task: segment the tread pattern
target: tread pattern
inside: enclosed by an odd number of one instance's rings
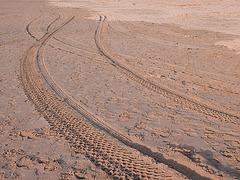
[[[195,110],[201,113],[220,119],[220,120],[230,122],[235,124],[239,124],[240,122],[240,117],[227,110],[218,109],[210,105],[200,102],[195,99],[177,91],[173,89],[171,89],[162,84],[153,82],[145,75],[126,65],[118,59],[114,57],[114,56],[106,46],[104,42],[104,36],[106,17],[100,17],[100,19],[98,27],[95,33],[95,42],[100,52],[108,59],[111,64],[125,74],[130,78],[135,81],[139,83],[143,86],[156,92],[176,102],[182,106],[187,108],[191,110]]]
[[[55,97],[45,84],[43,78],[39,72],[44,69],[38,69],[37,62],[48,40],[59,30],[73,19],[73,17],[57,28],[47,33],[32,46],[27,52],[21,62],[21,78],[27,95],[35,105],[37,110],[45,117],[52,126],[53,129],[62,134],[67,140],[73,144],[72,146],[76,152],[82,153],[87,157],[97,166],[98,166],[105,171],[115,179],[165,179],[165,173],[157,167],[155,163],[145,163],[143,159],[134,154],[126,147],[116,142],[109,138],[102,132],[87,122],[86,117],[82,116],[78,117],[62,102],[65,101]],[[57,91],[60,95],[64,96],[61,91]],[[167,175],[169,179],[171,176]]]

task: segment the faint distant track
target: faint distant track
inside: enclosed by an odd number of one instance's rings
[[[22,42],[26,41],[26,39],[13,39],[9,41],[4,41],[0,42],[0,46],[11,45],[12,45]]]
[[[53,37],[54,40],[58,41],[58,42],[67,46],[69,46],[73,48],[75,48],[79,50],[87,52],[86,51],[89,53],[91,53],[95,55],[99,55],[98,51],[96,52],[88,50],[83,50],[85,49],[79,48],[79,47],[66,42],[59,39],[60,38]]]
[[[229,86],[229,82],[232,80],[240,80],[240,77],[236,77],[229,75],[218,73],[211,72],[192,67],[191,68],[193,72],[202,73],[209,75],[208,77],[204,76],[204,79],[209,79],[212,81],[216,81],[217,83],[221,82],[227,86]],[[184,66],[173,64],[157,60],[135,57],[130,55],[122,54],[118,52],[114,54],[121,56],[121,57],[130,58],[135,60],[137,59],[143,61],[149,62],[150,61],[156,63],[164,65],[160,67],[158,65],[158,69],[162,69],[170,71],[174,71],[164,68],[164,67],[168,66],[170,67],[177,68],[183,71],[187,68]],[[202,49],[206,49],[212,47],[207,44],[208,47],[198,46],[197,44],[197,46],[191,43],[187,43],[183,42],[183,40],[178,39],[178,41],[164,37],[169,33],[167,32],[165,33],[161,32],[162,36],[154,37],[161,41],[161,40],[169,42],[177,42],[178,44],[182,44],[189,45],[192,47],[200,48]],[[126,23],[130,24],[133,28],[134,33],[146,36],[146,38],[151,37],[153,37],[151,35],[143,33],[143,35],[141,32],[134,30],[136,29],[143,28],[142,26],[138,26],[133,23],[129,22]],[[133,36],[128,32],[132,29],[128,29],[128,31],[124,32],[118,29],[116,29],[109,24],[108,23],[108,27],[114,31],[118,33],[122,34],[125,36]],[[239,95],[239,93],[235,92],[211,87],[211,90],[215,90],[219,92],[220,93],[229,93],[237,95]],[[143,31],[144,33],[147,29],[155,30],[150,27],[148,25],[146,29],[146,26]],[[193,74],[184,72],[185,75],[193,76]],[[113,22],[121,26],[125,29],[125,27],[116,22]],[[219,77],[224,78],[224,80],[216,78],[213,77]],[[240,85],[238,82],[236,85],[235,83],[236,88]],[[195,85],[204,87],[204,85],[197,84]],[[218,49],[218,53],[222,52]],[[205,43],[204,46],[206,45]]]
[[[50,27],[58,20],[60,19],[60,15],[58,15],[58,17],[48,25],[46,31],[49,32]]]
[[[29,28],[32,24],[35,21],[41,17],[43,15],[40,15],[40,16],[31,21],[26,27],[26,30],[29,35],[30,36],[37,41],[39,40],[29,29]],[[49,45],[50,47],[60,50],[64,52],[72,54],[92,60],[93,59],[87,56],[81,55],[67,50],[60,48],[58,48],[50,44]],[[83,50],[82,49],[71,44],[69,44],[55,37],[53,37],[53,39],[67,46],[68,46],[79,49],[80,50],[85,51]],[[58,17],[51,22],[48,26],[46,30],[46,32],[48,32],[50,28],[56,21],[60,19],[60,15],[58,15]],[[97,55],[98,54],[91,51],[87,51],[93,53]],[[44,31],[43,33],[45,33]]]
[[[33,20],[26,26],[26,30],[29,35],[30,36],[36,40],[38,41],[38,39],[31,33],[29,29],[30,25],[40,17],[42,16],[40,16],[38,17]]]
[[[86,53],[91,54],[98,55],[100,54],[93,51],[87,50],[71,43],[70,42],[74,41],[75,41],[78,43],[80,42],[70,38],[66,37],[63,38],[65,39],[64,40],[54,37],[53,38],[54,40],[59,42],[61,44],[72,48],[80,51],[86,54]],[[96,58],[97,57],[93,58],[79,53],[74,52],[71,50],[66,50],[66,48],[65,48],[54,46],[51,43],[48,45],[63,52],[72,54],[77,56],[84,57],[88,59],[95,60]],[[156,60],[146,59],[144,59],[140,58],[143,60],[152,61],[156,63],[159,63],[165,66],[168,66],[181,69],[183,70],[183,68],[186,69],[184,68],[186,67],[164,62],[160,62]],[[213,76],[218,76],[226,78],[232,78],[234,77],[219,74],[213,73],[207,72],[209,71],[203,71],[198,69],[194,69],[193,67],[193,70],[201,73],[215,75]],[[123,57],[130,58],[138,59],[139,58],[130,55],[122,54],[118,52],[117,55],[119,55]],[[221,92],[225,92],[229,93],[238,94],[238,93],[231,92],[213,88],[211,88]],[[220,81],[214,78],[210,78],[211,80],[219,82]],[[220,82],[223,83],[228,84],[228,82],[222,81]],[[160,67],[157,68],[165,69],[166,68]],[[66,43],[66,40],[68,41]],[[192,75],[190,74],[189,74],[190,76]],[[125,32],[124,34],[126,34]],[[61,37],[62,39],[62,36]]]
[[[104,36],[106,17],[100,17],[100,22],[95,34],[95,41],[98,48],[101,53],[108,59],[111,64],[132,79],[147,88],[153,90],[158,93],[180,104],[184,107],[186,107],[192,110],[196,110],[197,111],[213,117],[215,117],[221,120],[239,124],[240,120],[239,115],[235,115],[234,112],[230,112],[230,111],[222,108],[220,109],[209,104],[206,104],[206,102],[201,102],[202,100],[188,96],[185,94],[178,91],[165,86],[164,84],[160,84],[159,82],[155,82],[151,80],[144,74],[140,72],[139,72],[125,64],[115,57],[110,51],[105,44],[104,40]]]
[[[133,154],[127,146],[137,149],[138,151],[155,159],[157,162],[162,163],[179,172],[191,179],[196,178],[200,180],[210,179],[200,175],[193,170],[173,160],[164,158],[162,154],[153,151],[147,147],[133,142],[127,138],[125,138],[120,134],[115,134],[121,136],[116,138],[120,140],[128,146],[118,144],[105,135],[98,129],[88,123],[91,114],[84,114],[84,109],[78,118],[65,103],[65,102],[71,105],[71,99],[63,94],[62,90],[55,86],[54,82],[48,81],[50,77],[45,73],[48,73],[45,67],[42,55],[45,46],[53,35],[73,19],[73,17],[59,27],[48,32],[27,51],[21,62],[21,78],[27,95],[35,105],[37,110],[48,120],[54,130],[63,134],[65,138],[71,142],[75,151],[83,154],[103,170],[105,171],[115,179],[122,179],[126,178],[141,179],[145,178],[152,179],[165,179],[165,170],[161,170],[155,166],[153,162],[145,163],[138,155]],[[62,97],[60,99],[53,95],[53,91]],[[46,84],[46,80],[50,87],[55,87],[50,90]],[[167,177],[167,179],[171,178],[171,175]],[[41,75],[47,76],[43,78]],[[73,107],[75,105],[73,101]],[[97,123],[95,125],[99,126]]]
[[[41,14],[40,16],[39,16],[31,21],[26,27],[26,30],[29,35],[33,38],[38,41],[39,39],[36,37],[34,35],[29,29],[29,28],[32,24],[34,22],[42,16]],[[46,29],[47,33],[48,32],[50,27],[60,18],[60,15],[58,15],[58,17],[51,22]],[[43,33],[45,33],[44,31]]]

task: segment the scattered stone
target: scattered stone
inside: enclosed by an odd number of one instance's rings
[[[236,160],[239,162],[240,162],[240,155],[235,155]]]
[[[127,117],[121,116],[123,117],[119,117],[119,121],[126,122],[130,121],[130,119],[131,118]]]
[[[74,174],[75,175],[77,179],[85,179],[86,177],[87,176],[83,173],[79,171],[75,171]]]
[[[69,179],[70,180],[71,179],[70,176],[73,176],[73,172],[71,171],[69,172],[65,172],[60,174],[59,179],[60,180],[68,180]]]
[[[15,156],[17,153],[18,152],[14,149],[10,149],[12,150],[4,150],[3,156],[6,157]]]
[[[19,132],[18,131],[14,131],[10,133],[9,134],[9,138],[11,139],[15,139],[19,137]]]
[[[194,132],[187,132],[186,134],[191,137],[195,137],[199,135],[198,134]]]
[[[186,81],[182,81],[182,84],[185,85],[186,85]]]
[[[4,169],[10,169],[14,167],[15,166],[15,162],[10,162],[12,163],[6,163],[1,167]]]
[[[165,138],[169,137],[172,133],[171,130],[167,129],[168,130],[164,130],[160,132],[160,136],[164,138]]]
[[[4,177],[5,178],[10,178],[8,179],[12,178],[10,179],[15,179],[19,177],[19,174],[18,174],[14,172],[5,172]]]
[[[226,151],[220,151],[220,155],[221,154],[226,157],[228,158],[232,158],[232,154],[230,152]]]
[[[21,137],[25,137],[30,139],[34,139],[36,136],[35,135],[35,131],[33,130],[23,130],[25,131],[20,131],[20,135]]]
[[[31,164],[32,160],[29,156],[25,156],[16,161],[16,165],[19,167],[27,167]]]
[[[46,164],[50,161],[41,157],[38,157],[37,160],[38,163],[41,164]]]
[[[62,165],[62,164],[66,164],[66,163],[63,159],[59,158],[61,159],[54,160],[57,162]]]
[[[44,170],[49,171],[55,171],[56,167],[57,169],[58,164],[59,163],[50,161],[44,166]]]
[[[192,150],[191,150],[184,148],[183,147],[183,152],[186,153],[192,153]]]
[[[35,173],[38,177],[39,173],[39,170],[37,169],[35,169]]]
[[[25,155],[26,153],[23,149],[19,149],[18,151],[17,149],[17,154],[21,155]]]
[[[117,120],[121,121],[125,121],[123,122],[130,121],[130,115],[127,113],[125,112],[117,116],[120,118]]]

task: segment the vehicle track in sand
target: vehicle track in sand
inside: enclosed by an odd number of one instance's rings
[[[74,44],[68,43],[62,40],[62,34],[60,39],[57,37],[52,37],[51,40],[52,42],[48,44],[51,47],[59,50],[65,53],[67,53],[82,57],[93,60],[101,61],[95,58],[98,58],[95,56],[103,57],[97,52],[95,52],[91,50],[87,49],[87,47],[83,48],[81,48],[78,46]],[[32,32],[31,33],[30,26],[33,26],[33,23],[39,19],[42,15],[33,20],[26,26],[26,30],[29,35],[30,36],[34,39],[38,41],[39,40],[38,36],[39,37],[43,36]],[[44,33],[48,32],[50,28],[56,21],[60,19],[60,15],[58,15],[48,26],[45,31],[42,28],[38,27],[38,31],[42,33]],[[61,44],[67,47],[71,47],[72,49],[70,50],[67,50],[70,48],[65,48],[53,45],[57,43],[51,43],[55,41],[59,44]],[[66,36],[64,33],[64,38],[66,38],[70,40],[72,42],[76,41],[79,46],[79,42],[81,45],[85,45],[85,43],[81,43],[78,41],[71,38],[65,37]],[[71,50],[74,49],[78,50],[76,51],[78,52]],[[90,56],[94,55],[94,59]],[[79,51],[83,52],[80,55]],[[58,34],[60,34],[59,32]]]
[[[161,42],[168,42],[174,45],[177,43],[185,46],[189,46],[193,48],[200,48],[205,50],[214,48],[210,44],[203,41],[199,40],[200,44],[196,44],[196,40],[193,40],[196,38],[192,35],[182,35],[180,36],[178,32],[174,32],[170,29],[168,28],[157,31],[157,35],[153,35],[156,30],[156,27],[154,28],[144,25],[143,26],[135,25],[134,23],[128,22],[121,23],[119,22],[115,22],[112,24],[108,23],[108,27],[114,31],[125,36],[131,37],[131,36],[135,35],[140,39],[146,39],[146,38],[151,40],[152,38],[156,39]],[[239,77],[234,77],[230,75],[222,74],[215,72],[211,72],[197,68],[191,67],[195,71],[206,74],[212,75],[218,77],[223,77],[226,79],[235,79],[239,80]],[[161,61],[160,63],[166,64],[166,65],[178,68],[186,68],[185,66],[181,65],[179,65]],[[138,57],[130,56],[132,55],[121,54],[118,52],[119,55],[136,59]],[[218,54],[223,52],[222,51],[218,49],[214,49]],[[149,61],[155,61],[157,60],[150,59],[146,59]],[[130,29],[128,28],[135,30],[132,33]],[[169,37],[169,34],[173,36],[174,37]],[[186,43],[186,38],[188,38]],[[141,58],[144,59],[145,61],[145,58]]]
[[[181,164],[171,159],[165,159],[163,155],[153,151],[149,148],[143,145],[133,142],[129,139],[121,134],[115,133],[114,129],[109,129],[102,127],[98,119],[95,119],[95,123],[90,119],[95,117],[90,113],[80,108],[81,112],[78,112],[82,115],[78,118],[69,108],[66,103],[76,110],[80,107],[71,100],[55,83],[47,71],[42,58],[44,47],[52,36],[65,25],[70,22],[73,18],[71,19],[57,28],[47,33],[32,46],[26,54],[21,63],[21,75],[23,84],[25,88],[25,92],[35,105],[37,110],[46,118],[56,131],[64,135],[65,138],[71,142],[75,151],[82,153],[103,170],[116,179],[130,177],[137,179],[147,178],[154,179],[164,179],[166,170],[162,170],[156,167],[157,165],[151,161],[148,161],[151,163],[145,163],[144,160],[133,154],[127,146],[137,149],[140,152],[153,158],[160,163],[158,166],[162,163],[179,172],[189,178],[207,179],[188,167]],[[107,132],[127,145],[126,147],[110,139],[102,132],[87,122],[91,121],[93,124]],[[60,96],[61,98],[57,97],[52,94],[52,90]],[[48,85],[53,89],[49,91]],[[49,84],[46,86],[44,82]],[[168,171],[172,171],[170,168]]]
[[[60,87],[57,84],[53,79],[47,69],[44,62],[42,57],[40,56],[38,56],[37,60],[37,64],[40,71],[40,73],[44,78],[48,85],[56,94],[60,98],[68,104],[68,105],[79,113],[86,117],[89,121],[97,126],[107,132],[114,137],[120,140],[121,141],[127,141],[131,142],[131,141],[125,134],[125,136],[121,133],[115,130],[98,117],[96,117],[89,111],[74,100]],[[27,30],[29,35],[38,41],[35,37],[29,30],[29,25],[32,23],[30,22],[27,26],[26,30]],[[58,16],[54,21],[49,24],[46,30],[47,33],[50,27],[50,26],[60,18],[60,16]],[[66,52],[71,53],[72,52],[59,48],[59,50],[66,51]],[[50,45],[51,47],[55,48],[54,46]],[[81,56],[82,57],[88,58],[89,57]]]
[[[163,73],[170,73],[174,74],[176,72],[172,68],[177,69],[180,73],[181,71],[185,72],[181,74],[181,78],[179,75],[175,77],[169,78],[170,82],[163,82],[166,83],[171,83],[164,86],[168,87],[172,85],[171,78],[175,79],[174,82],[174,86],[179,85],[180,89],[183,88],[184,92],[186,89],[182,83],[182,79],[187,78],[192,78],[195,80],[190,83],[189,81],[187,85],[189,89],[191,86],[195,86],[198,88],[206,89],[215,95],[214,97],[221,96],[219,95],[227,96],[231,94],[237,98],[238,92],[233,89],[228,89],[229,85],[227,79],[231,77],[223,75],[221,77],[220,75],[215,73],[211,73],[207,71],[202,71],[197,69],[191,68],[192,71],[197,72],[198,75],[195,75],[190,72],[186,71],[186,67],[164,62],[160,62],[156,60],[146,59],[139,58],[128,55],[118,53],[114,53],[115,58],[124,59],[135,59],[130,63],[126,63],[129,67],[136,60],[141,59],[142,62],[151,62],[154,64],[158,63],[158,68],[151,70],[151,66],[148,70],[150,71],[154,71],[156,70]],[[85,57],[93,60],[93,55],[95,60],[102,57],[94,51],[88,50],[87,51],[88,45],[78,41],[78,40],[68,37],[66,33],[62,32],[51,40],[51,47],[54,42],[54,47],[63,52],[77,55],[78,56]],[[151,75],[151,79],[158,81],[159,77],[151,74],[151,72],[143,72]],[[203,81],[201,73],[213,75],[214,77],[210,78],[210,77],[205,76]],[[213,83],[219,83],[214,86],[210,85],[209,84],[210,80],[212,84]],[[224,88],[219,90],[218,86],[222,86]],[[203,99],[198,98],[199,103]],[[171,88],[175,90],[175,88],[171,86]],[[235,86],[237,90],[237,85],[235,85]],[[194,94],[197,92],[191,92]],[[237,101],[234,101],[236,105]],[[230,104],[228,108],[231,108]],[[206,81],[207,78],[209,81]],[[211,99],[211,96],[208,97]],[[221,78],[217,78],[220,76]],[[223,78],[224,80],[220,80]],[[221,93],[225,93],[224,95]]]
[[[106,26],[106,17],[100,17],[99,24],[95,34],[95,41],[98,48],[101,53],[108,59],[111,64],[129,77],[133,80],[148,88],[180,104],[181,106],[186,107],[192,110],[195,110],[210,116],[218,118],[218,119],[236,124],[240,124],[239,119],[240,119],[239,115],[234,112],[227,110],[223,108],[218,108],[206,102],[204,102],[200,99],[195,97],[191,97],[185,94],[174,89],[171,89],[163,84],[150,80],[150,79],[147,75],[132,68],[115,57],[106,46],[104,40],[104,33]]]
[[[217,75],[213,73],[213,76],[206,76],[205,71],[201,73],[193,68],[189,69],[188,68],[186,72],[186,67],[174,65],[156,60],[147,59],[143,59],[139,58],[118,53],[114,53],[119,59],[124,60],[126,59],[126,63],[132,66],[136,66],[140,68],[139,71],[143,71],[151,76],[151,78],[157,81],[163,80],[163,83],[172,88],[176,88],[182,91],[188,92],[191,87],[195,87],[194,90],[189,92],[198,97],[209,92],[211,94],[204,98],[213,100],[212,103],[216,102],[218,96],[224,96],[217,104],[222,103],[226,97],[231,96],[233,106],[231,106],[231,102],[230,100],[225,103],[224,106],[230,109],[237,109],[237,100],[233,99],[238,98],[239,94],[237,90],[238,88],[237,84],[234,85],[235,89],[233,87],[229,90],[229,83],[227,79],[228,77],[221,78]],[[93,49],[89,45],[67,36],[67,33],[61,32],[51,39],[49,46],[54,47],[63,52],[81,57],[84,57],[93,61],[97,63],[105,63],[104,56],[99,55],[99,51],[91,50],[86,49]],[[205,92],[200,91],[198,95],[195,89],[199,89],[199,88]],[[167,75],[170,74],[170,77],[165,75],[160,76],[159,74],[163,74]],[[192,79],[190,81],[186,79]],[[177,75],[174,73],[178,72]],[[138,60],[140,59],[140,63]],[[164,78],[161,77],[164,76]]]
[[[153,38],[153,37],[159,41],[164,42],[169,42],[173,44],[175,43],[187,46],[204,49],[207,50],[208,48],[212,48],[209,44],[205,44],[201,46],[197,46],[195,42],[194,43],[190,41],[188,43],[181,39],[175,35],[174,38],[168,38],[166,37],[168,33],[164,34],[160,33],[157,37],[149,35],[150,34],[146,33],[147,29],[145,26],[145,28],[137,26],[129,22],[126,24],[130,24],[130,27],[134,27],[132,29],[138,28],[137,29],[143,28],[142,32],[138,31],[134,31],[134,32],[139,39],[143,40],[147,38]],[[119,52],[118,52],[114,54],[124,57],[124,58],[139,59],[146,61],[150,61],[156,63],[158,63],[164,66],[167,66],[180,69],[184,69],[187,67],[186,66],[174,64],[166,62],[150,59],[135,57],[132,55],[123,54]],[[211,76],[224,78],[226,80],[230,79],[233,80],[239,80],[240,78],[238,77],[234,77],[230,75],[223,74],[211,72],[192,67],[190,68],[195,72],[206,74],[208,74]],[[109,28],[115,32],[124,36],[130,37],[133,36],[133,32],[130,32],[130,30],[121,31],[122,28],[126,29],[118,22],[114,22],[114,24],[117,24],[117,27],[123,27],[118,29],[113,26],[114,25],[108,24]],[[218,50],[214,50],[218,52],[216,53],[222,53],[222,51]],[[150,28],[154,33],[154,30],[150,26],[148,30],[148,32]],[[212,79],[213,80],[217,80],[210,77],[207,77]],[[175,37],[177,39],[179,40],[174,40]]]
[[[73,19],[72,17],[71,19],[64,23],[59,27],[47,33],[37,42],[31,47],[22,61],[21,68],[21,75],[23,84],[27,95],[33,102],[40,113],[47,119],[54,129],[64,135],[66,139],[72,143],[76,152],[82,153],[98,166],[100,167],[115,178],[123,178],[127,176],[135,178],[143,178],[145,177],[155,179],[164,178],[164,173],[149,163],[144,163],[144,161],[133,155],[133,153],[125,148],[109,139],[101,132],[86,122],[85,117],[78,118],[69,108],[67,108],[61,100],[53,96],[46,86],[45,86],[39,73],[36,64],[43,50],[43,49],[50,37]]]
[[[186,67],[164,62],[159,61],[151,59],[139,58],[130,55],[122,54],[119,52],[113,54],[122,59],[122,58],[129,59],[129,58],[135,61],[141,59],[141,61],[150,62],[156,64],[158,64],[157,70],[168,73],[174,73],[175,69],[185,72],[180,75],[184,77],[182,79],[187,76],[188,77],[197,80],[197,79],[202,77],[199,73],[209,74],[215,76],[211,78],[205,76],[204,78],[204,82],[198,83],[200,82],[192,82],[193,85],[200,86],[203,88],[208,88],[209,84],[208,86],[206,79],[209,79],[209,81],[220,84],[225,88],[229,86],[228,82],[225,80],[227,80],[232,77],[226,75],[222,75],[214,73],[211,73],[207,71],[202,71],[198,69],[192,68],[191,68],[193,72],[198,72],[199,75],[195,75],[189,72],[185,71]],[[63,33],[62,33],[60,37],[53,37],[52,41],[53,42],[53,40],[58,42],[59,43],[54,46],[56,48],[67,53],[75,54],[75,55],[85,57],[93,60],[97,58],[101,58],[101,56],[97,52],[89,50],[87,50],[87,47],[79,47],[85,44],[71,38],[67,37],[67,35]],[[209,91],[214,90],[218,93],[229,93],[235,95],[239,95],[239,93],[231,90],[220,89],[216,87],[211,86],[211,90],[210,88]],[[225,81],[219,79],[213,78],[216,76],[217,77],[223,77]],[[178,83],[182,84],[182,80],[176,83]],[[94,59],[89,57],[94,55]],[[50,43],[52,47],[53,47],[52,43]],[[81,54],[78,52],[81,51]],[[236,87],[237,89],[237,85],[235,85]],[[83,55],[84,52],[84,56]]]
[[[124,143],[136,149],[144,154],[154,158],[157,162],[162,162],[170,167],[172,167],[180,172],[182,172],[186,174],[190,174],[188,172],[193,170],[203,175],[208,177],[209,174],[203,174],[206,172],[202,172],[201,166],[200,169],[196,163],[195,165],[193,160],[193,164],[190,165],[188,162],[181,158],[181,160],[172,157],[164,154],[160,154],[158,150],[153,150],[144,144],[145,145],[140,145],[136,142],[132,143],[128,141],[121,141]],[[96,60],[96,57],[91,54],[88,53],[78,48],[81,48],[77,46],[76,49],[71,46],[66,45],[65,43],[57,42],[53,40],[54,36],[48,43],[47,45],[57,50],[69,55],[72,55],[88,59],[92,61],[94,61],[94,63],[100,63],[105,66],[108,61],[99,60]],[[67,36],[66,32],[56,33],[55,37],[60,37],[61,39],[63,34],[65,34],[66,35],[62,39],[69,40],[72,38],[66,37]],[[81,101],[81,99],[79,99],[81,105],[82,103],[83,107],[87,107],[88,105]],[[168,150],[170,154],[172,153],[176,155],[177,158],[178,154],[171,150]],[[108,125],[108,128],[112,127],[105,121],[103,122]],[[46,32],[46,30],[43,30],[43,26],[39,28],[42,29],[42,32]],[[71,41],[67,41],[67,44],[71,44],[73,42]],[[86,44],[83,42],[81,42],[81,44]],[[72,97],[68,95],[71,99],[73,98]],[[36,32],[40,32],[38,29]],[[186,167],[186,171],[181,169],[185,169]],[[34,28],[29,28],[32,29],[36,29]],[[183,167],[184,168],[179,168],[179,167]],[[54,90],[54,94],[56,94],[55,92]],[[88,42],[88,39],[84,39],[87,40]],[[45,24],[47,27],[46,23]],[[95,26],[94,29],[96,28]],[[60,98],[63,99],[65,98]],[[197,165],[196,167],[194,166]]]

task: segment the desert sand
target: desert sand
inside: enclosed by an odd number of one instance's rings
[[[0,0],[0,55],[1,59],[0,94],[1,99],[0,110],[0,179],[163,179],[240,179],[240,173],[240,21],[240,2],[236,0],[215,0],[211,1],[201,0],[192,1],[188,0],[115,0],[39,1],[35,0],[27,1],[14,0],[6,1]]]

